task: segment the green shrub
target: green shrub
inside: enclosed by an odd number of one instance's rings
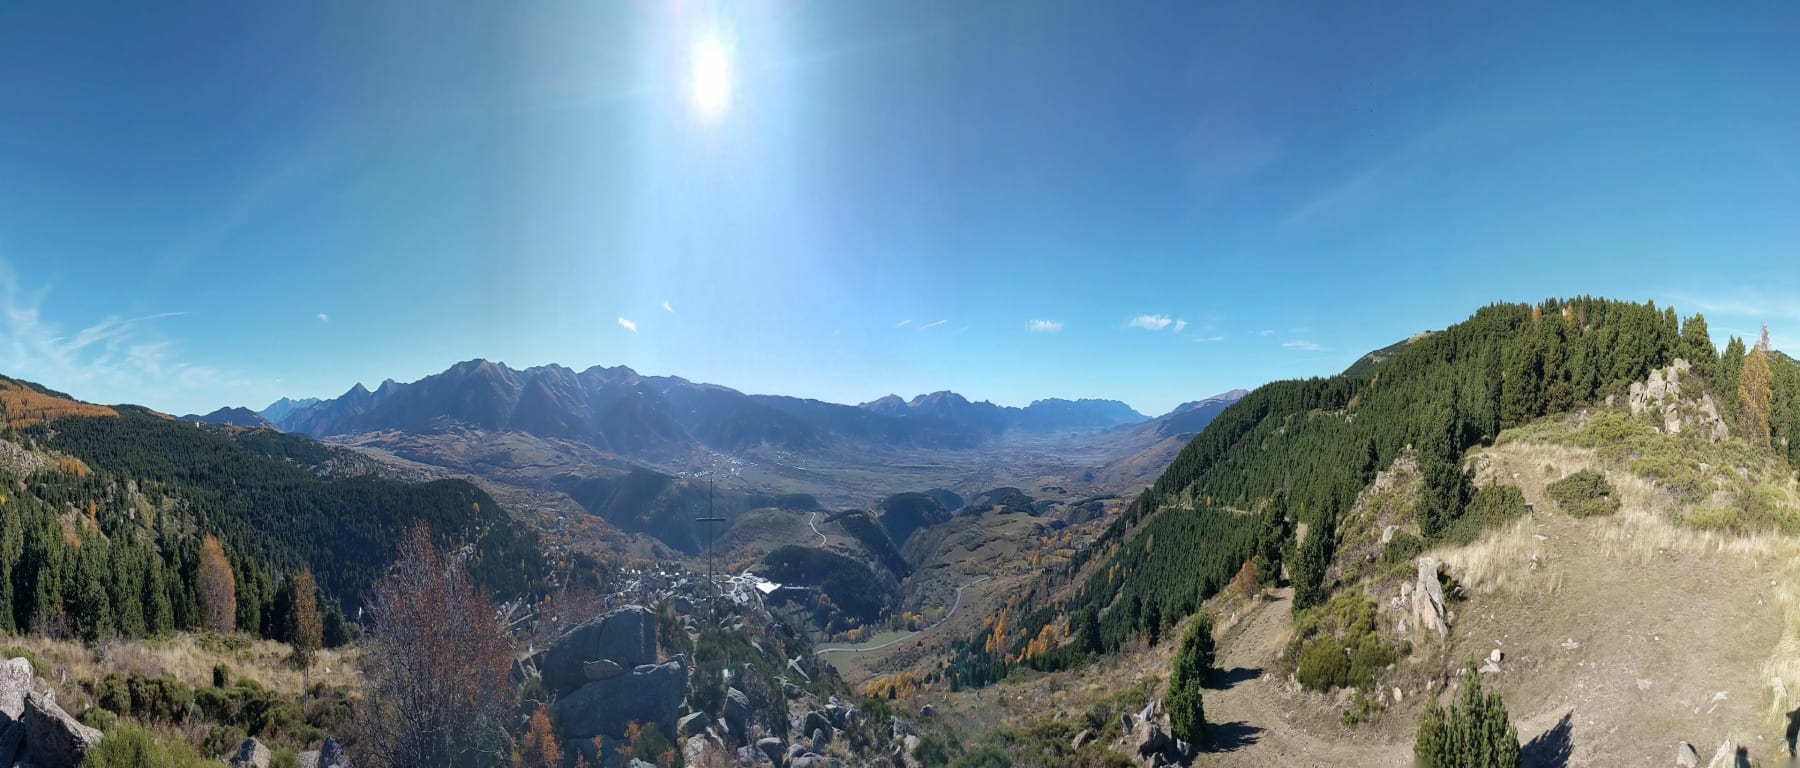
[[[1310,639],[1302,648],[1295,676],[1301,684],[1315,690],[1324,691],[1349,684],[1351,663],[1342,644],[1335,637],[1323,636]]]
[[[218,765],[201,759],[185,744],[175,740],[161,741],[143,727],[129,721],[120,721],[92,748],[85,753],[81,768],[201,768]]]
[[[1454,522],[1444,536],[1445,541],[1456,544],[1466,544],[1472,542],[1484,531],[1500,527],[1524,515],[1528,509],[1525,499],[1519,488],[1513,485],[1490,485],[1476,490],[1462,517]]]
[[[1381,564],[1385,567],[1411,566],[1424,551],[1424,544],[1421,539],[1407,531],[1397,531],[1383,549],[1380,560]]]
[[[920,736],[919,741],[913,753],[914,759],[925,768],[941,768],[950,764],[951,756],[950,748],[941,737],[931,734]]]
[[[110,711],[97,706],[87,708],[76,719],[83,724],[103,732],[110,732],[118,722],[118,716]]]
[[[1415,740],[1415,760],[1423,768],[1516,768],[1520,763],[1521,749],[1516,730],[1510,721],[1500,695],[1484,693],[1475,665],[1470,661],[1462,676],[1463,689],[1456,704],[1447,710],[1440,708],[1434,699],[1429,699]]]
[[[225,688],[229,686],[230,682],[230,667],[222,662],[214,666],[212,670],[212,683],[214,688]]]
[[[963,755],[955,761],[954,768],[1011,768],[1012,762],[1006,753],[993,746],[983,746]]]
[[[1190,626],[1176,655],[1166,698],[1166,707],[1175,737],[1193,743],[1203,742],[1205,734],[1205,722],[1202,689],[1206,677],[1213,663],[1214,652],[1211,620],[1205,613],[1201,613]]]
[[[300,768],[300,763],[296,752],[290,748],[282,748],[273,751],[270,764],[270,768]]]
[[[1567,514],[1577,517],[1611,514],[1619,508],[1613,490],[1603,474],[1590,470],[1581,470],[1546,486],[1546,492]]]

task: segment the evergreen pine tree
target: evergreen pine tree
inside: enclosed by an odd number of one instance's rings
[[[1202,688],[1212,661],[1212,626],[1209,618],[1203,611],[1190,626],[1177,653],[1171,675],[1165,705],[1175,737],[1193,743],[1204,741],[1205,723]]]

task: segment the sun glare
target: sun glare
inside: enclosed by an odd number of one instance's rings
[[[712,121],[721,117],[730,109],[734,84],[730,49],[717,34],[709,31],[694,40],[690,55],[690,98],[696,114],[704,120]]]

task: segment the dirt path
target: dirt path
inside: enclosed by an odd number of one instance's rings
[[[988,577],[983,576],[957,588],[954,602],[947,614],[936,623],[929,627],[909,633],[898,638],[874,646],[835,646],[816,650],[814,655],[824,655],[830,653],[854,652],[858,653],[878,651],[912,638],[941,626],[953,618],[960,606],[964,590],[968,587],[986,581]]]
[[[1198,763],[1257,766],[1407,766],[1411,764],[1410,744],[1363,744],[1346,742],[1339,734],[1315,735],[1297,723],[1299,707],[1277,678],[1264,679],[1263,671],[1281,648],[1291,632],[1291,589],[1280,589],[1233,628],[1221,642],[1215,661],[1220,675],[1204,693],[1204,704],[1210,732],[1215,743],[1213,753]]]

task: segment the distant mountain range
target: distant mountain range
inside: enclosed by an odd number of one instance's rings
[[[972,401],[952,392],[937,392],[905,401],[893,395],[857,407],[783,396],[750,395],[725,387],[691,382],[678,377],[643,376],[626,367],[594,367],[578,372],[556,364],[518,370],[487,360],[471,360],[406,385],[388,379],[373,391],[359,384],[338,398],[311,402],[282,399],[261,414],[281,430],[326,437],[392,430],[424,434],[466,427],[582,442],[615,455],[655,460],[679,457],[700,449],[729,453],[763,446],[803,454],[834,448],[968,449],[1008,433],[1047,434],[1097,431],[1145,423],[1148,419],[1123,403],[1110,400],[1039,400],[1022,409]],[[198,420],[224,413],[235,420],[242,409],[226,409]]]
[[[278,422],[294,411],[312,406],[320,402],[320,398],[304,398],[296,400],[283,397],[258,412],[259,416],[272,423]]]
[[[204,415],[189,414],[178,418],[182,421],[203,423],[226,426],[233,426],[254,428],[275,426],[270,420],[258,413],[242,407],[225,407]]]

